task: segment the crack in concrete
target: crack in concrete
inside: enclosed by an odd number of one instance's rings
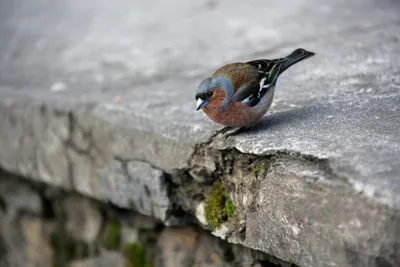
[[[67,175],[69,182],[71,188],[76,190],[75,181],[74,183],[73,165],[72,160],[68,152],[68,147],[69,147],[73,148],[72,137],[71,138],[74,129],[73,116],[72,112],[70,112],[67,114],[68,122],[68,128],[69,134],[68,139],[64,142],[65,148],[66,146],[66,151],[65,155],[67,160],[68,167],[67,168],[68,173]]]
[[[174,184],[172,201],[181,206],[186,213],[196,214],[196,205],[206,199],[211,188],[211,184],[218,178],[222,181],[226,190],[238,208],[234,218],[227,222],[230,242],[238,243],[246,245],[246,233],[240,233],[234,229],[242,221],[246,221],[246,215],[250,213],[257,213],[263,204],[257,199],[260,195],[264,195],[262,187],[263,180],[275,176],[277,172],[284,175],[280,178],[284,184],[287,176],[303,181],[302,183],[324,186],[326,190],[336,190],[341,187],[349,194],[356,194],[355,190],[350,185],[347,178],[339,175],[332,170],[328,159],[323,159],[310,155],[305,155],[297,151],[287,150],[279,150],[267,155],[259,155],[243,153],[233,147],[219,149],[215,148],[215,143],[226,139],[233,134],[229,130],[223,128],[213,133],[207,141],[196,145],[193,152],[187,162],[187,167],[176,171],[177,175],[181,177],[180,182]],[[206,176],[203,183],[195,178],[192,171],[197,169],[198,174]],[[260,174],[254,175],[254,169],[263,166]],[[252,175],[256,177],[250,181],[245,179]],[[213,230],[206,226],[202,225],[204,229]],[[234,130],[233,135],[238,131]],[[251,248],[260,249],[255,247]]]

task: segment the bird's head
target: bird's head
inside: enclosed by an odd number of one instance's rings
[[[220,75],[222,76],[216,76],[207,78],[201,82],[199,86],[196,91],[196,95],[195,97],[197,105],[197,110],[199,110],[207,106],[207,107],[216,109],[217,108],[221,108],[228,105],[230,100],[233,95],[233,86],[231,81],[227,77]]]

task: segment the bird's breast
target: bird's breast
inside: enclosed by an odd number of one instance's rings
[[[212,120],[216,122],[225,126],[232,127],[244,127],[249,125],[259,120],[266,112],[256,112],[250,107],[243,103],[237,102],[230,102],[227,108],[223,109],[212,107],[207,106],[203,108],[204,113]]]

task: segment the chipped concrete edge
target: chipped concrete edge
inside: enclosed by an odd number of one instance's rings
[[[400,215],[399,211],[379,201],[359,192],[346,178],[335,173],[327,160],[287,150],[259,155],[242,153],[234,147],[220,148],[226,137],[218,132],[209,142],[198,146],[191,162],[189,170],[191,176],[203,175],[220,178],[237,208],[236,216],[214,230],[213,234],[234,243],[242,244],[250,248],[262,251],[301,266],[381,266],[385,263],[389,266],[396,266],[400,259],[399,241]],[[200,222],[203,215],[196,210]]]
[[[156,134],[112,124],[97,117],[87,111],[59,108],[26,100],[7,99],[0,102],[0,168],[24,177],[76,192],[157,218],[169,226],[195,222],[230,242],[242,244],[250,248],[259,250],[302,266],[351,266],[355,263],[362,263],[384,259],[390,262],[397,260],[398,251],[382,249],[397,245],[399,212],[360,194],[349,185],[347,180],[333,172],[328,161],[288,151],[278,151],[270,155],[258,155],[244,154],[234,148],[220,147],[226,136],[217,131],[208,141],[194,146],[183,147]],[[216,230],[205,224],[201,208],[213,182],[220,178],[237,209],[234,217]],[[262,164],[261,168],[255,176],[254,169]],[[328,235],[330,242],[324,240]]]

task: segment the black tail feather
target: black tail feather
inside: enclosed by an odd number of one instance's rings
[[[259,82],[263,81],[263,83],[258,90],[257,98],[262,98],[271,86],[275,84],[279,75],[283,73],[287,69],[293,65],[305,59],[315,55],[315,53],[306,50],[299,47],[286,57],[273,59],[262,59],[250,61],[246,63],[251,65],[258,69],[259,75]]]
[[[286,57],[273,59],[262,59],[245,62],[257,68],[261,72],[267,73],[272,82],[278,75],[279,75],[291,66],[305,59],[315,55],[315,53],[306,50],[299,47]]]
[[[257,69],[258,73],[258,79],[255,80],[239,89],[236,93],[232,98],[232,100],[237,102],[246,100],[247,105],[252,106],[256,106],[265,95],[275,84],[279,75],[291,66],[307,58],[315,55],[314,52],[307,51],[299,47],[286,57],[273,59],[261,59],[245,62]],[[254,69],[251,71],[255,71]]]
[[[281,73],[293,65],[307,58],[314,56],[316,54],[313,52],[311,52],[301,48],[299,48],[295,50],[290,54],[283,59],[279,59],[279,61],[283,61],[280,69],[280,73]]]

